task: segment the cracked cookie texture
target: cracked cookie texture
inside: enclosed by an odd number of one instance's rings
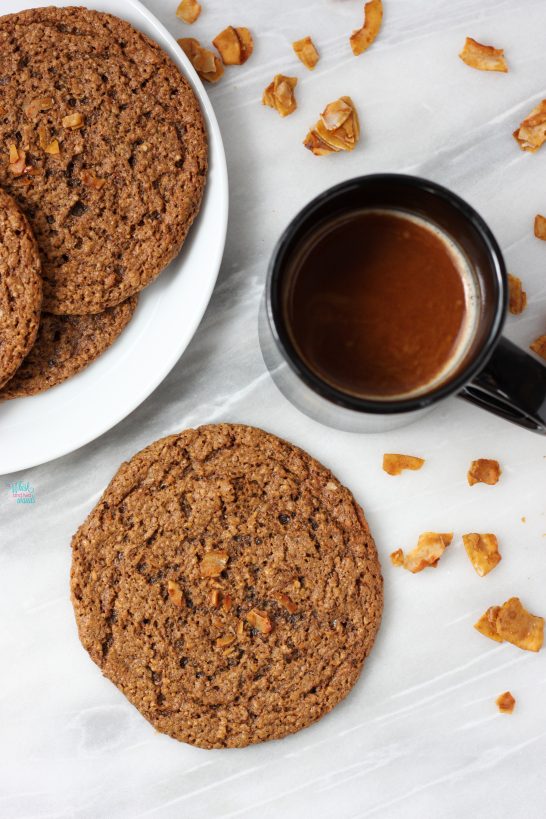
[[[122,465],[99,502],[72,540],[71,592],[80,639],[94,661],[157,730],[182,741],[205,748],[239,747],[291,734],[318,720],[348,694],[357,680],[378,631],[382,609],[382,577],[374,543],[363,513],[350,492],[323,466],[296,446],[258,429],[240,425],[220,424],[191,429],[155,442]]]
[[[34,345],[13,376],[0,391],[0,401],[38,394],[66,380],[81,371],[110,347],[130,321],[137,305],[138,296],[133,296],[122,303],[97,314],[66,316],[43,313]]]
[[[61,314],[98,313],[123,301],[149,284],[178,253],[201,204],[207,168],[207,142],[204,124],[197,99],[187,81],[161,47],[126,22],[111,15],[82,8],[49,6],[0,17],[0,152],[0,183],[18,202],[31,224],[42,256],[45,312]]]
[[[39,326],[42,297],[42,281],[40,275],[40,262],[38,250],[28,222],[13,199],[0,188],[0,387],[13,376],[34,342]]]

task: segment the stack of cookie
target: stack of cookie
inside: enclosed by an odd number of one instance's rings
[[[154,279],[178,253],[201,204],[207,168],[207,146],[205,128],[197,100],[179,70],[159,46],[119,18],[81,8],[48,7],[0,17],[0,400],[31,395],[60,383],[89,364],[115,340],[134,314],[138,293]]]

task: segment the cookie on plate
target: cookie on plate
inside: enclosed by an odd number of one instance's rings
[[[177,739],[205,748],[240,747],[293,733],[323,716],[345,697],[357,679],[376,636],[382,612],[382,578],[375,546],[362,511],[351,494],[327,469],[299,448],[263,431],[245,426],[221,424],[192,429],[157,441],[123,464],[72,542],[72,598],[81,641],[97,665],[157,729]]]
[[[207,169],[207,140],[200,108],[192,89],[161,47],[121,19],[80,7],[62,8],[51,6],[0,17],[0,76],[1,80],[0,153],[0,182],[18,201],[31,223],[42,255],[44,286],[44,311],[60,314],[99,313],[143,289],[176,256],[200,207]]]
[[[59,316],[52,314],[43,313],[35,343],[15,374],[0,391],[0,401],[34,395],[42,392],[64,381],[79,372],[104,352],[116,339],[132,318],[139,297],[133,296],[124,302],[101,313],[81,316]]]
[[[14,200],[0,188],[0,387],[12,377],[34,343],[38,329],[42,299],[42,285],[39,253],[29,224]]]

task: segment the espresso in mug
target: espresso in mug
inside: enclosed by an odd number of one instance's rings
[[[455,373],[470,345],[476,325],[478,310],[478,293],[471,267],[456,243],[428,220],[397,210],[363,210],[346,213],[318,226],[316,231],[307,237],[293,256],[287,274],[283,308],[286,326],[291,340],[300,358],[315,375],[338,390],[358,397],[390,400],[420,395],[448,380]]]

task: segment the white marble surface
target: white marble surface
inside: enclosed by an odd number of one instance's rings
[[[537,655],[489,642],[471,627],[484,608],[518,594],[531,611],[546,615],[545,441],[453,399],[415,425],[387,435],[357,436],[325,430],[295,411],[276,390],[265,371],[257,344],[256,315],[268,258],[280,230],[308,199],[331,184],[360,173],[391,170],[423,174],[452,188],[479,209],[498,236],[511,269],[523,277],[530,302],[524,315],[508,321],[506,334],[524,347],[545,328],[546,246],[532,237],[532,217],[546,208],[546,148],[535,156],[521,154],[510,133],[544,94],[546,9],[545,0],[387,0],[383,33],[371,50],[357,60],[348,50],[347,35],[361,18],[361,0],[229,0],[203,0],[204,13],[190,33],[206,40],[230,23],[250,26],[257,48],[247,67],[231,69],[210,94],[225,139],[231,182],[231,213],[227,249],[217,289],[199,332],[174,371],[136,412],[99,440],[56,462],[2,480],[0,497],[0,816],[5,819],[156,817],[294,819],[516,817],[543,819],[546,809],[546,650]],[[156,438],[191,425],[217,420],[241,421],[262,426],[305,447],[334,470],[362,502],[376,537],[385,573],[385,617],[376,647],[353,694],[320,723],[283,741],[238,751],[205,752],[156,734],[94,666],[78,643],[69,597],[69,540],[122,460]],[[364,139],[353,155],[316,159],[298,144],[326,101],[350,93],[361,112]],[[437,570],[414,576],[388,565],[392,548],[413,544],[419,531],[454,529],[456,537]],[[479,579],[459,543],[462,531],[496,531],[504,560],[490,576]],[[475,73],[456,58],[466,35],[505,48],[512,72],[506,76]],[[278,71],[299,75],[299,111],[284,121],[260,105],[261,90]],[[482,456],[499,458],[505,470],[498,487],[466,486],[465,474],[470,459]],[[428,459],[423,471],[391,479],[379,469],[383,451],[410,452]],[[316,39],[323,59],[312,75],[291,55],[290,41],[310,33]],[[176,0],[148,0],[148,5],[178,38],[187,32],[174,15]],[[28,480],[35,486],[35,505],[15,505],[3,483],[14,478]],[[514,716],[498,715],[493,699],[509,688],[519,701]]]

